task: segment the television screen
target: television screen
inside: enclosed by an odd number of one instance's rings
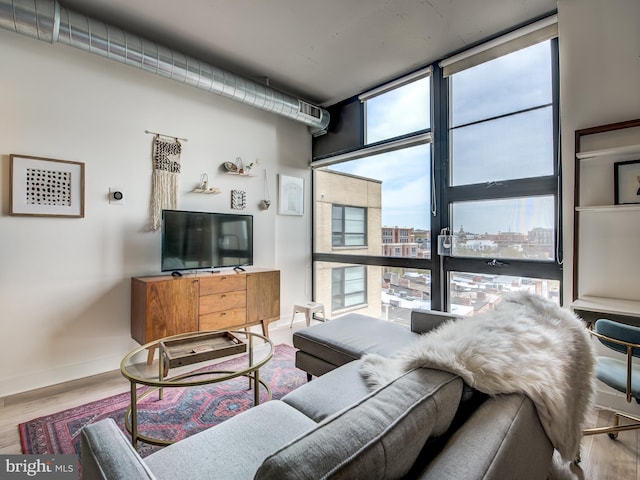
[[[162,271],[188,270],[241,266],[253,264],[253,217],[249,215],[228,214],[205,212],[198,212],[171,210],[164,210],[162,225],[162,244],[161,267]]]

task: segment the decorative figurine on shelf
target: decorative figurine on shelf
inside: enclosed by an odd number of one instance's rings
[[[237,166],[235,163],[231,162],[225,162],[223,165],[226,171],[232,173],[237,173]]]
[[[261,163],[259,159],[256,159],[255,162],[251,162],[251,163],[244,167],[246,174],[249,174],[251,169],[255,166]]]
[[[202,173],[201,180],[199,185],[192,189],[193,194],[194,193],[217,194],[221,193],[220,189],[216,187],[210,187],[208,183],[208,177],[207,173]]]
[[[241,157],[236,157],[235,162],[225,162],[223,165],[224,168],[228,173],[242,175],[249,175],[252,168],[260,163],[259,158],[252,162],[245,166]]]

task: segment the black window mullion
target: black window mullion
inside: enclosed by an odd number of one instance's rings
[[[431,230],[431,259],[430,263],[431,281],[431,309],[440,311],[444,310],[446,303],[444,283],[440,262],[441,257],[437,255],[438,233],[449,224],[449,217],[446,195],[449,178],[448,171],[449,144],[448,135],[448,82],[443,76],[442,68],[435,64],[432,76],[432,94],[433,116],[432,122],[433,136],[432,155],[433,159],[432,163],[433,197],[435,201],[435,209],[432,205]]]
[[[490,117],[459,125],[451,126],[450,130],[452,131],[466,127],[488,122],[499,119],[506,118],[524,113],[541,109],[547,108],[553,104],[546,103],[548,104],[537,105],[537,106],[519,110],[495,116]]]
[[[558,186],[556,177],[552,175],[550,176],[493,182],[478,184],[448,187],[447,200],[449,203],[453,202],[479,200],[488,200],[519,197],[547,195],[556,195]]]
[[[556,205],[556,226],[557,230],[556,245],[556,261],[560,266],[563,261],[563,231],[562,227],[563,223],[562,210],[562,165],[560,153],[560,116],[559,111],[560,107],[559,52],[558,38],[551,39],[551,60],[553,111],[553,147],[555,166],[555,171],[557,176]],[[562,305],[563,293],[563,281],[560,284],[560,300]]]
[[[345,254],[325,253],[312,253],[312,261],[317,262],[322,262],[365,265],[392,267],[399,267],[403,268],[427,270],[431,268],[431,260],[427,259],[406,257],[394,257],[380,256],[358,255]]]
[[[486,258],[444,257],[445,270],[447,273],[452,271],[463,272],[468,272],[482,274],[517,276],[533,278],[545,278],[553,280],[562,280],[562,269],[555,262],[539,262],[507,259],[494,261],[492,258]]]

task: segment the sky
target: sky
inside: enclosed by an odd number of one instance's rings
[[[550,42],[546,42],[455,74],[451,79],[451,125],[455,127],[452,137],[452,181],[455,186],[553,174],[552,117],[551,107],[532,110],[513,116],[470,125],[469,123],[551,103]],[[332,169],[382,181],[383,226],[394,226],[430,229],[431,146],[426,144],[331,166]],[[454,207],[452,229],[457,232],[462,224],[466,232],[476,233],[514,231],[525,233],[535,227],[552,228],[554,220],[553,197],[485,202],[468,202]],[[367,141],[371,143],[429,127],[429,77],[367,100]]]

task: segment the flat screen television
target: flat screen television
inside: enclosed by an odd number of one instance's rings
[[[249,215],[231,214],[174,210],[164,210],[161,230],[162,244],[161,267],[162,271],[193,270],[253,265],[253,217]]]

